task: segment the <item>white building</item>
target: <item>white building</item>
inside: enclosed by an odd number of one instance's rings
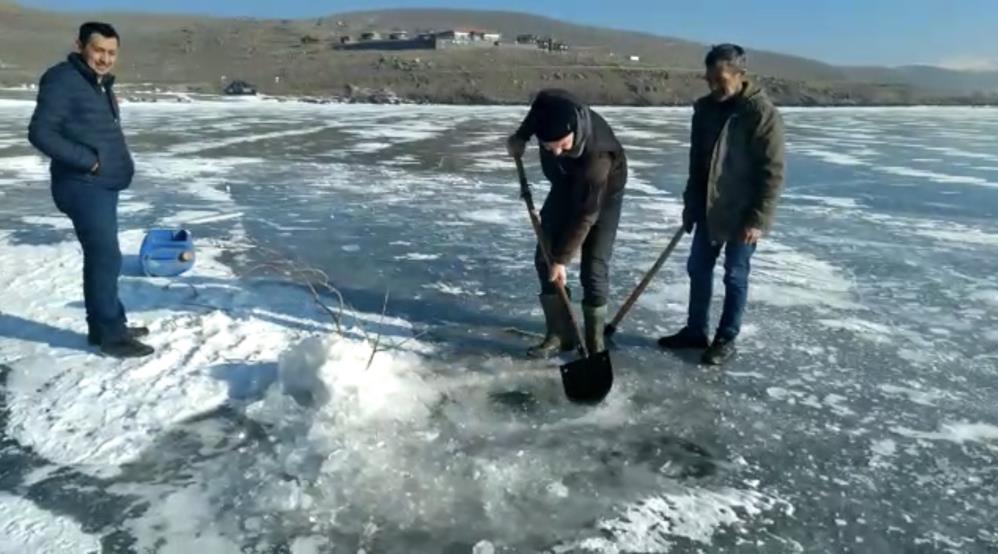
[[[456,29],[448,30],[437,33],[437,37],[442,40],[448,40],[457,43],[480,42],[496,43],[500,41],[502,37],[501,33],[497,32],[477,29],[465,29]]]

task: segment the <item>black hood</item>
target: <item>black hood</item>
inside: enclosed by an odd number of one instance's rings
[[[573,148],[562,155],[574,158],[580,157],[585,150],[592,132],[592,125],[589,108],[584,106],[577,106],[575,109],[575,124],[573,128],[574,136]]]

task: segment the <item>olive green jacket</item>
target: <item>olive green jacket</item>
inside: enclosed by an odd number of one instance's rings
[[[715,143],[711,144],[710,117],[723,117],[721,105],[709,95],[695,102],[692,124],[689,179],[684,194],[685,220],[700,222],[705,216],[711,238],[718,242],[739,240],[745,228],[758,228],[767,233],[772,228],[775,209],[784,184],[785,160],[784,128],[782,117],[763,90],[751,82],[747,82],[742,94],[732,101],[736,103],[722,127]],[[709,151],[709,164],[702,163]]]

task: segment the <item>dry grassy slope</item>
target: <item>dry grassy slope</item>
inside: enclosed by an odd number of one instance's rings
[[[119,72],[123,82],[149,82],[192,85],[205,90],[219,90],[221,76],[251,80],[267,92],[325,95],[340,95],[351,89],[355,97],[368,98],[362,89],[386,88],[403,97],[434,102],[524,102],[536,88],[555,85],[572,88],[593,102],[621,104],[686,104],[704,91],[698,75],[705,46],[694,43],[643,34],[580,26],[523,14],[450,10],[403,10],[341,14],[313,20],[279,21],[131,14],[63,14],[13,7],[8,3],[0,5],[0,60],[17,68],[0,70],[0,81],[34,81],[42,70],[70,50],[77,25],[86,17],[112,21],[123,34],[123,55]],[[329,47],[334,37],[370,29],[431,29],[470,25],[499,30],[509,37],[521,33],[550,35],[574,45],[592,45],[561,54],[515,49],[390,53],[334,51]],[[773,77],[766,84],[778,101],[786,104],[867,103],[889,104],[933,100],[902,84],[879,86],[844,82],[843,70],[819,62],[764,52],[750,52],[754,71]],[[643,56],[640,65],[622,61],[629,53]],[[321,39],[319,44],[302,45],[301,38],[307,35]]]

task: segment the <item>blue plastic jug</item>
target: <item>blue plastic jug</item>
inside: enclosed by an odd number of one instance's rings
[[[171,277],[180,275],[193,267],[195,260],[195,250],[191,233],[187,230],[152,229],[146,235],[140,248],[139,258],[143,273],[147,276],[156,277]]]

